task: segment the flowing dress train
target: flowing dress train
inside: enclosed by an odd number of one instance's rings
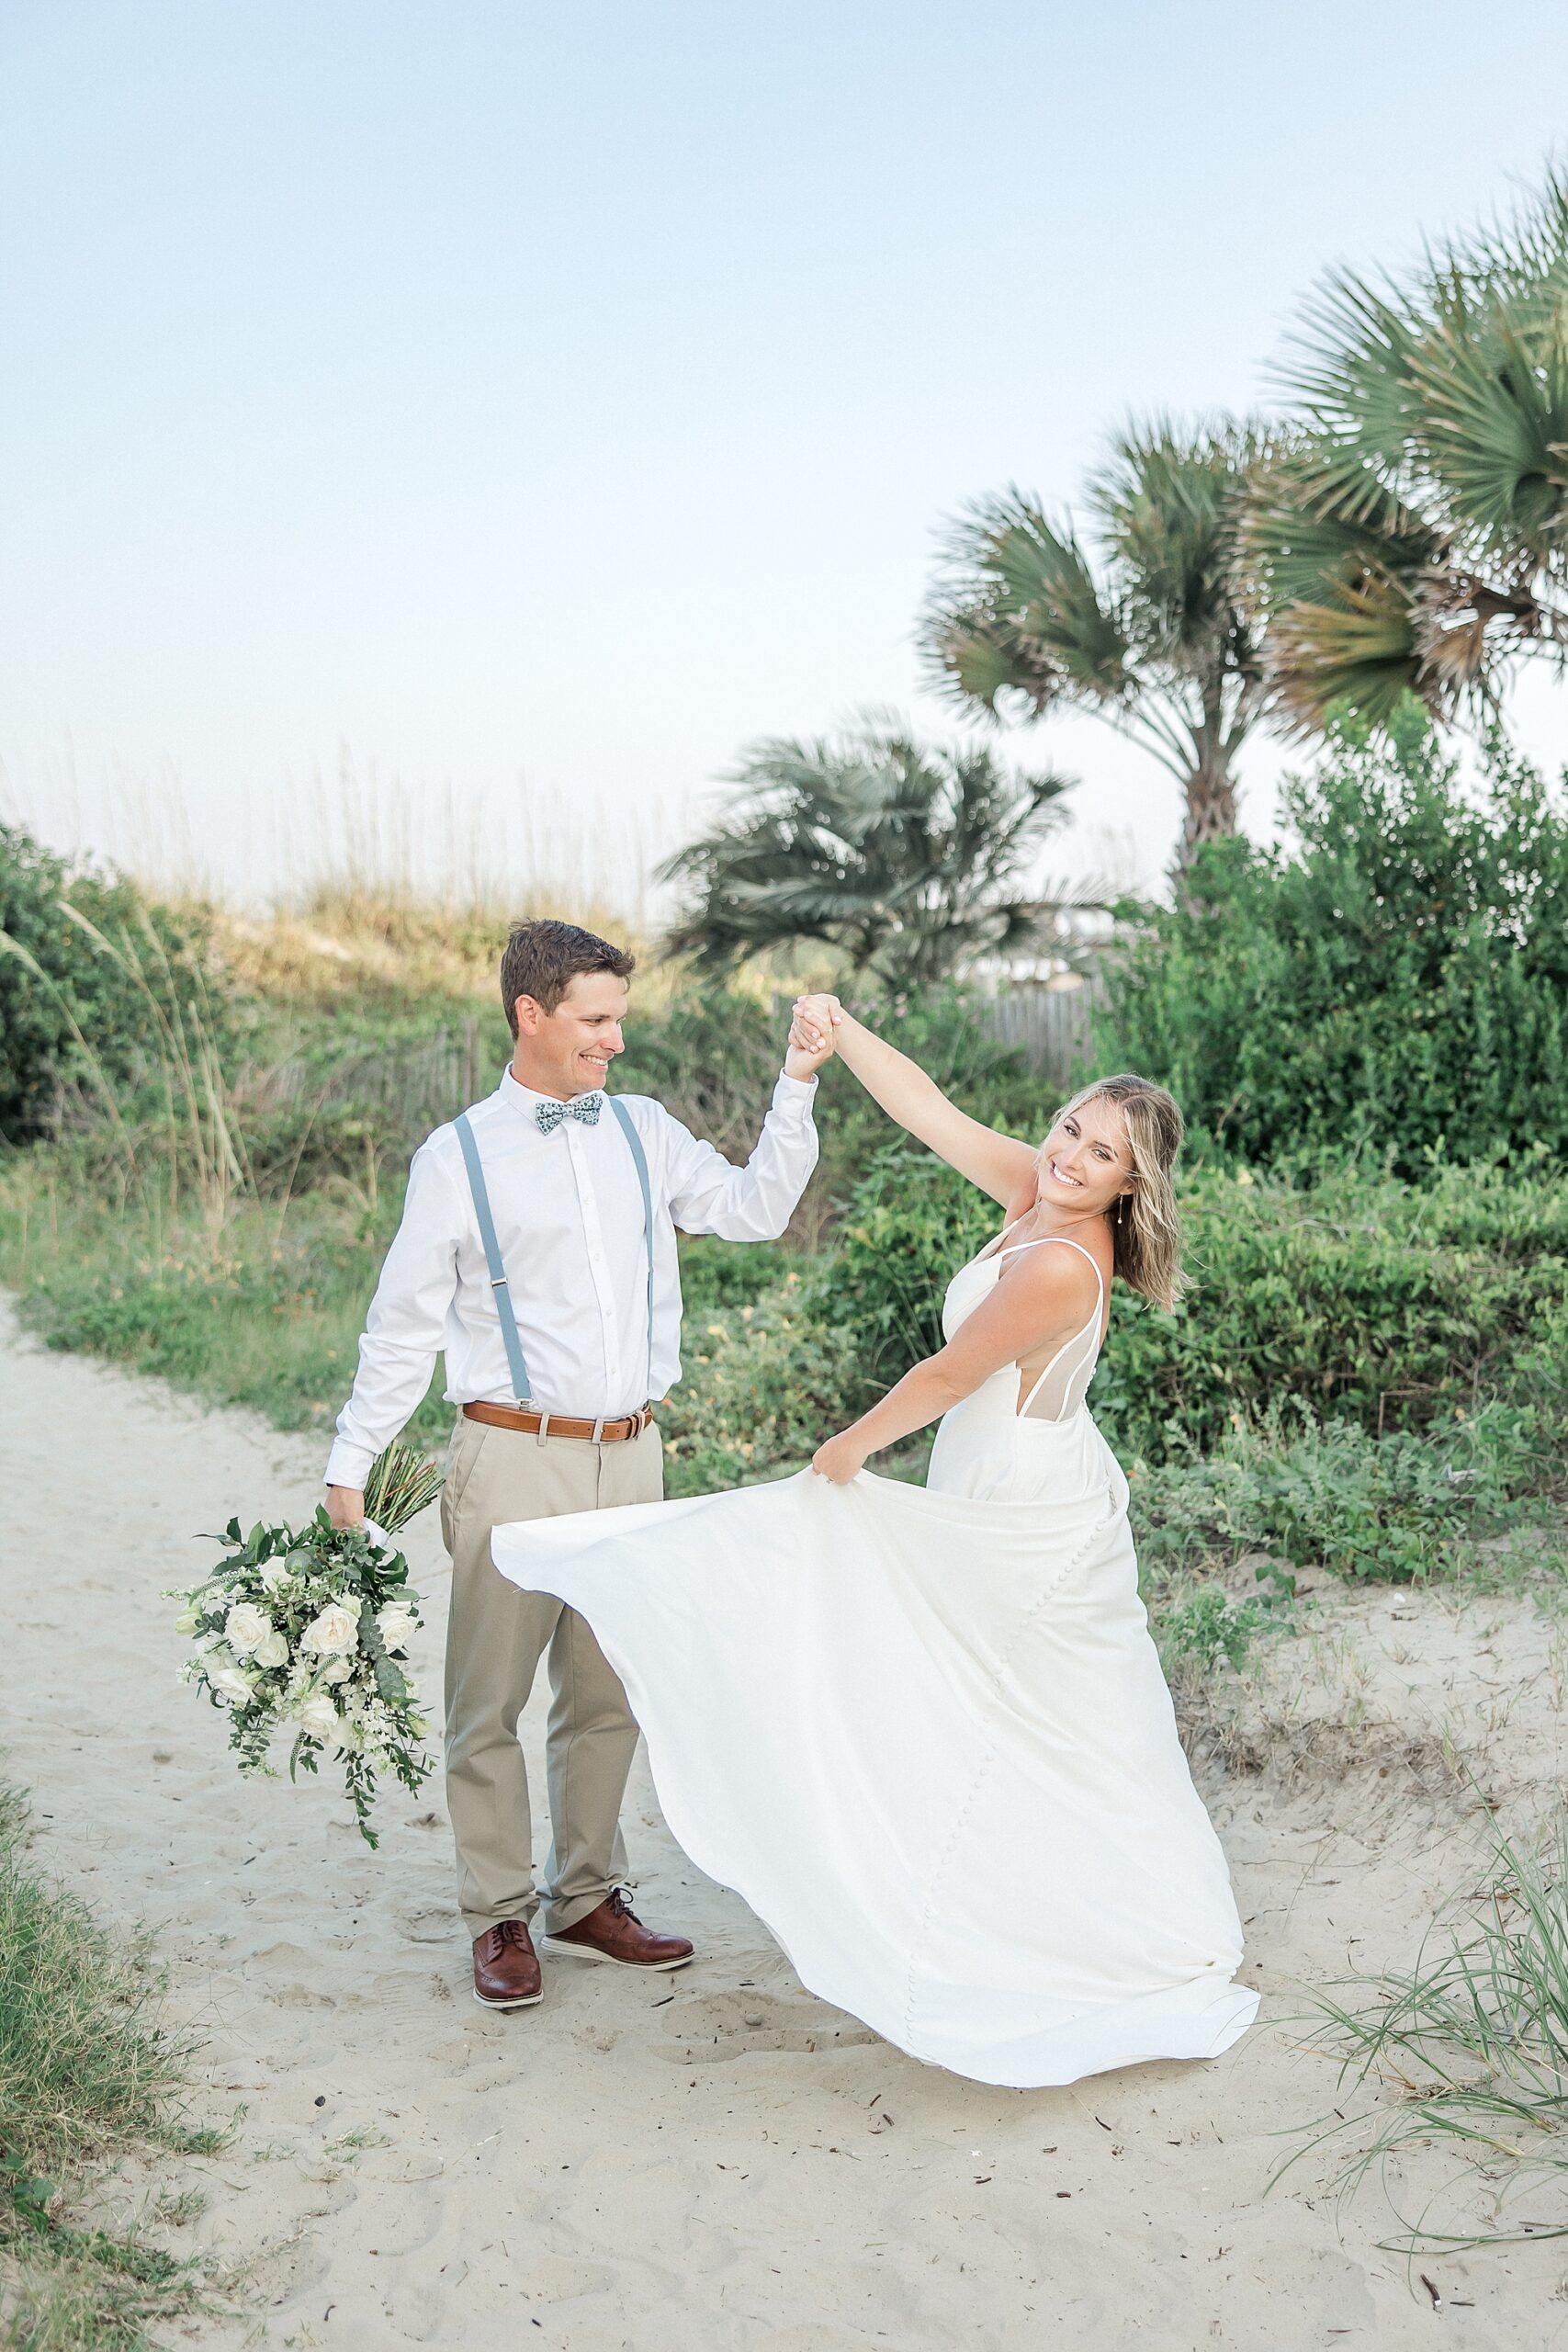
[[[670,1829],[698,1867],[741,1894],[778,1939],[805,1984],[914,2056],[988,2084],[1043,2086],[1145,2060],[1215,2057],[1246,2031],[1259,1996],[1234,1981],[1243,1940],[1224,1854],[1191,1780],[1138,1590],[1124,1477],[1083,1402],[1102,1333],[1102,1305],[1057,1354],[1020,1408],[1017,1368],[1008,1365],[943,1418],[924,1489],[865,1473],[841,1487],[810,1474],[691,1500],[622,1508],[497,1528],[491,1555],[513,1582],[558,1596],[587,1617],[626,1686]],[[995,1283],[1004,1250],[994,1242],[953,1278],[943,1306],[948,1336]]]

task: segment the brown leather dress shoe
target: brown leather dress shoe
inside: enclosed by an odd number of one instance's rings
[[[544,1947],[552,1953],[585,1958],[646,1971],[668,1971],[687,1964],[694,1956],[694,1945],[685,1939],[657,1935],[644,1927],[631,1910],[622,1891],[615,1888],[603,1903],[568,1929],[546,1935]]]
[[[542,1971],[525,1923],[507,1919],[485,1930],[473,1943],[474,1997],[486,2007],[504,2010],[536,2005],[542,1998]]]

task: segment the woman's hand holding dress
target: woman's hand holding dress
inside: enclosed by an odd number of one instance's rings
[[[852,1431],[844,1431],[825,1442],[813,1456],[811,1467],[816,1474],[840,1485],[848,1483],[863,1468],[867,1449],[857,1441]]]

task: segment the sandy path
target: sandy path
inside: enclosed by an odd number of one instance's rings
[[[1420,2260],[1439,2301],[1376,2243],[1390,2216],[1373,2188],[1337,2222],[1314,2161],[1264,2199],[1281,2126],[1327,2109],[1329,2078],[1271,2022],[1213,2067],[1150,2066],[1059,2092],[998,2093],[919,2067],[804,1993],[746,1907],[694,1874],[664,1832],[645,1771],[635,1776],[627,1829],[647,1916],[693,1931],[704,1956],[688,1973],[654,1983],[569,1962],[547,1963],[546,2006],[504,2020],[469,2000],[441,1804],[389,1803],[380,1853],[363,1849],[326,1787],[241,1784],[207,1712],[173,1679],[179,1650],[160,1590],[201,1566],[193,1530],[310,1506],[319,1471],[316,1446],[23,1339],[0,1318],[0,1459],[10,1509],[0,1585],[9,1767],[36,1792],[43,1855],[111,1918],[152,1921],[173,1970],[178,2010],[201,2030],[204,2120],[247,2109],[229,2155],[178,2169],[211,2199],[193,2234],[249,2268],[250,2309],[203,2335],[220,2345],[459,2347],[502,2338],[575,2352],[689,2352],[689,2347],[1150,2347],[1568,2346],[1568,2252],[1547,2245]],[[1249,1974],[1278,2018],[1292,1980],[1407,1951],[1433,1894],[1454,1882],[1455,1817],[1402,1791],[1376,1832],[1340,1790],[1283,1797],[1256,1779],[1222,1788],[1215,1806],[1249,1926]],[[439,1618],[445,1581],[434,1512],[413,1532],[416,1577]]]

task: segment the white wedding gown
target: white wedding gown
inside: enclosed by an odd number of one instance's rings
[[[698,1867],[741,1894],[775,1934],[806,1985],[916,2057],[988,2084],[1043,2086],[1145,2060],[1217,2056],[1247,2029],[1259,1996],[1233,1980],[1243,1941],[1224,1855],[1191,1781],[1139,1594],[1124,1477],[1084,1405],[1103,1319],[1100,1306],[1019,1408],[1017,1369],[1006,1367],[942,1419],[925,1489],[863,1473],[842,1487],[810,1474],[709,1497],[507,1525],[493,1533],[494,1562],[517,1585],[558,1596],[585,1615],[626,1684],[669,1827]],[[949,1337],[998,1278],[995,1242],[950,1283],[943,1312]]]

